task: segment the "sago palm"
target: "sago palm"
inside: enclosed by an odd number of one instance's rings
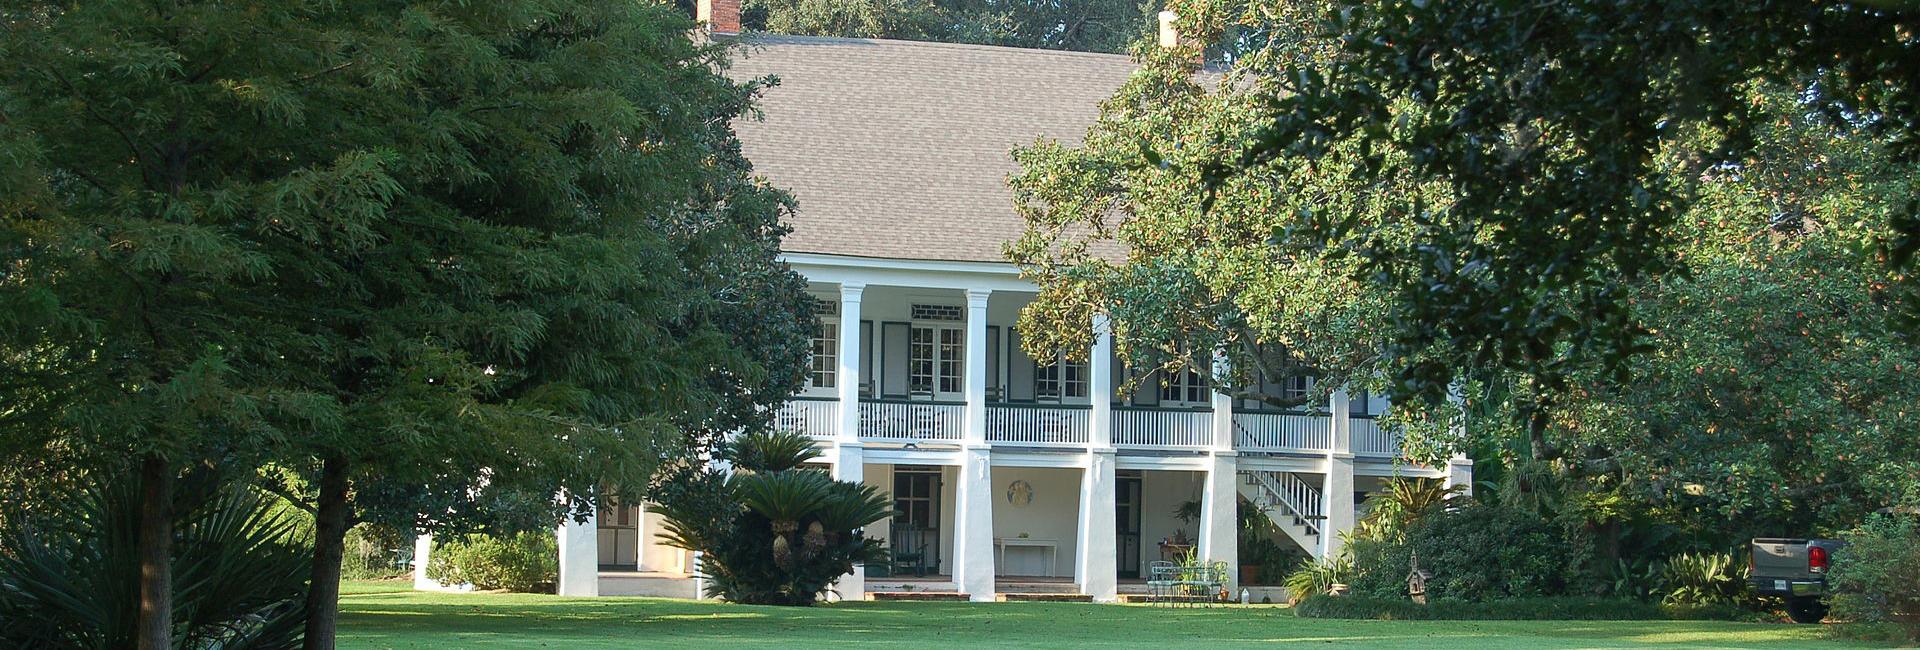
[[[821,452],[815,448],[813,440],[809,436],[791,431],[777,431],[770,430],[744,433],[727,443],[722,450],[722,457],[732,463],[737,471],[745,473],[776,473],[795,469],[821,456]]]

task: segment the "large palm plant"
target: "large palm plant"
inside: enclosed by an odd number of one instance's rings
[[[23,522],[0,538],[0,631],[0,646],[27,648],[132,648],[136,615],[138,495],[131,480],[118,482],[71,495],[47,517]],[[271,498],[244,489],[222,488],[210,494],[192,494],[178,503],[174,564],[174,644],[176,648],[283,648],[297,646],[304,619],[302,606],[309,556],[297,522]]]
[[[742,435],[727,445],[720,455],[733,462],[736,473],[730,476],[712,471],[688,472],[674,479],[658,493],[669,544],[705,553],[702,568],[710,594],[738,603],[811,605],[840,576],[852,571],[856,563],[884,559],[884,549],[878,541],[863,537],[862,528],[891,515],[888,498],[872,486],[832,480],[825,472],[804,466],[819,455],[810,438],[790,432],[764,432]]]

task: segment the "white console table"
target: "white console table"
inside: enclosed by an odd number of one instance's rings
[[[1035,548],[1043,550],[1046,556],[1044,577],[1054,577],[1056,572],[1058,549],[1058,540],[1014,537],[1008,538],[1002,538],[996,537],[994,541],[996,556],[996,566],[1004,572],[1006,565],[1006,552],[1009,547],[1016,547]]]

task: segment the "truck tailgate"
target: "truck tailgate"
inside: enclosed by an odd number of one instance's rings
[[[1756,577],[1795,579],[1810,579],[1814,577],[1808,570],[1807,557],[1807,539],[1771,538],[1753,539],[1752,546],[1752,575]]]

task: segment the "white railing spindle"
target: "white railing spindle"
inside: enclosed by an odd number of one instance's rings
[[[774,426],[776,430],[791,431],[811,436],[815,438],[832,438],[837,434],[839,403],[834,400],[796,398],[785,403],[776,409],[774,417]]]
[[[1000,404],[987,406],[988,428],[987,432],[989,441],[1041,446],[1083,446],[1089,442],[1090,410],[1084,407]]]
[[[1328,425],[1328,416],[1293,413],[1259,412],[1243,412],[1234,414],[1235,444],[1237,449],[1251,451],[1276,451],[1323,452],[1329,448],[1330,429]]]

